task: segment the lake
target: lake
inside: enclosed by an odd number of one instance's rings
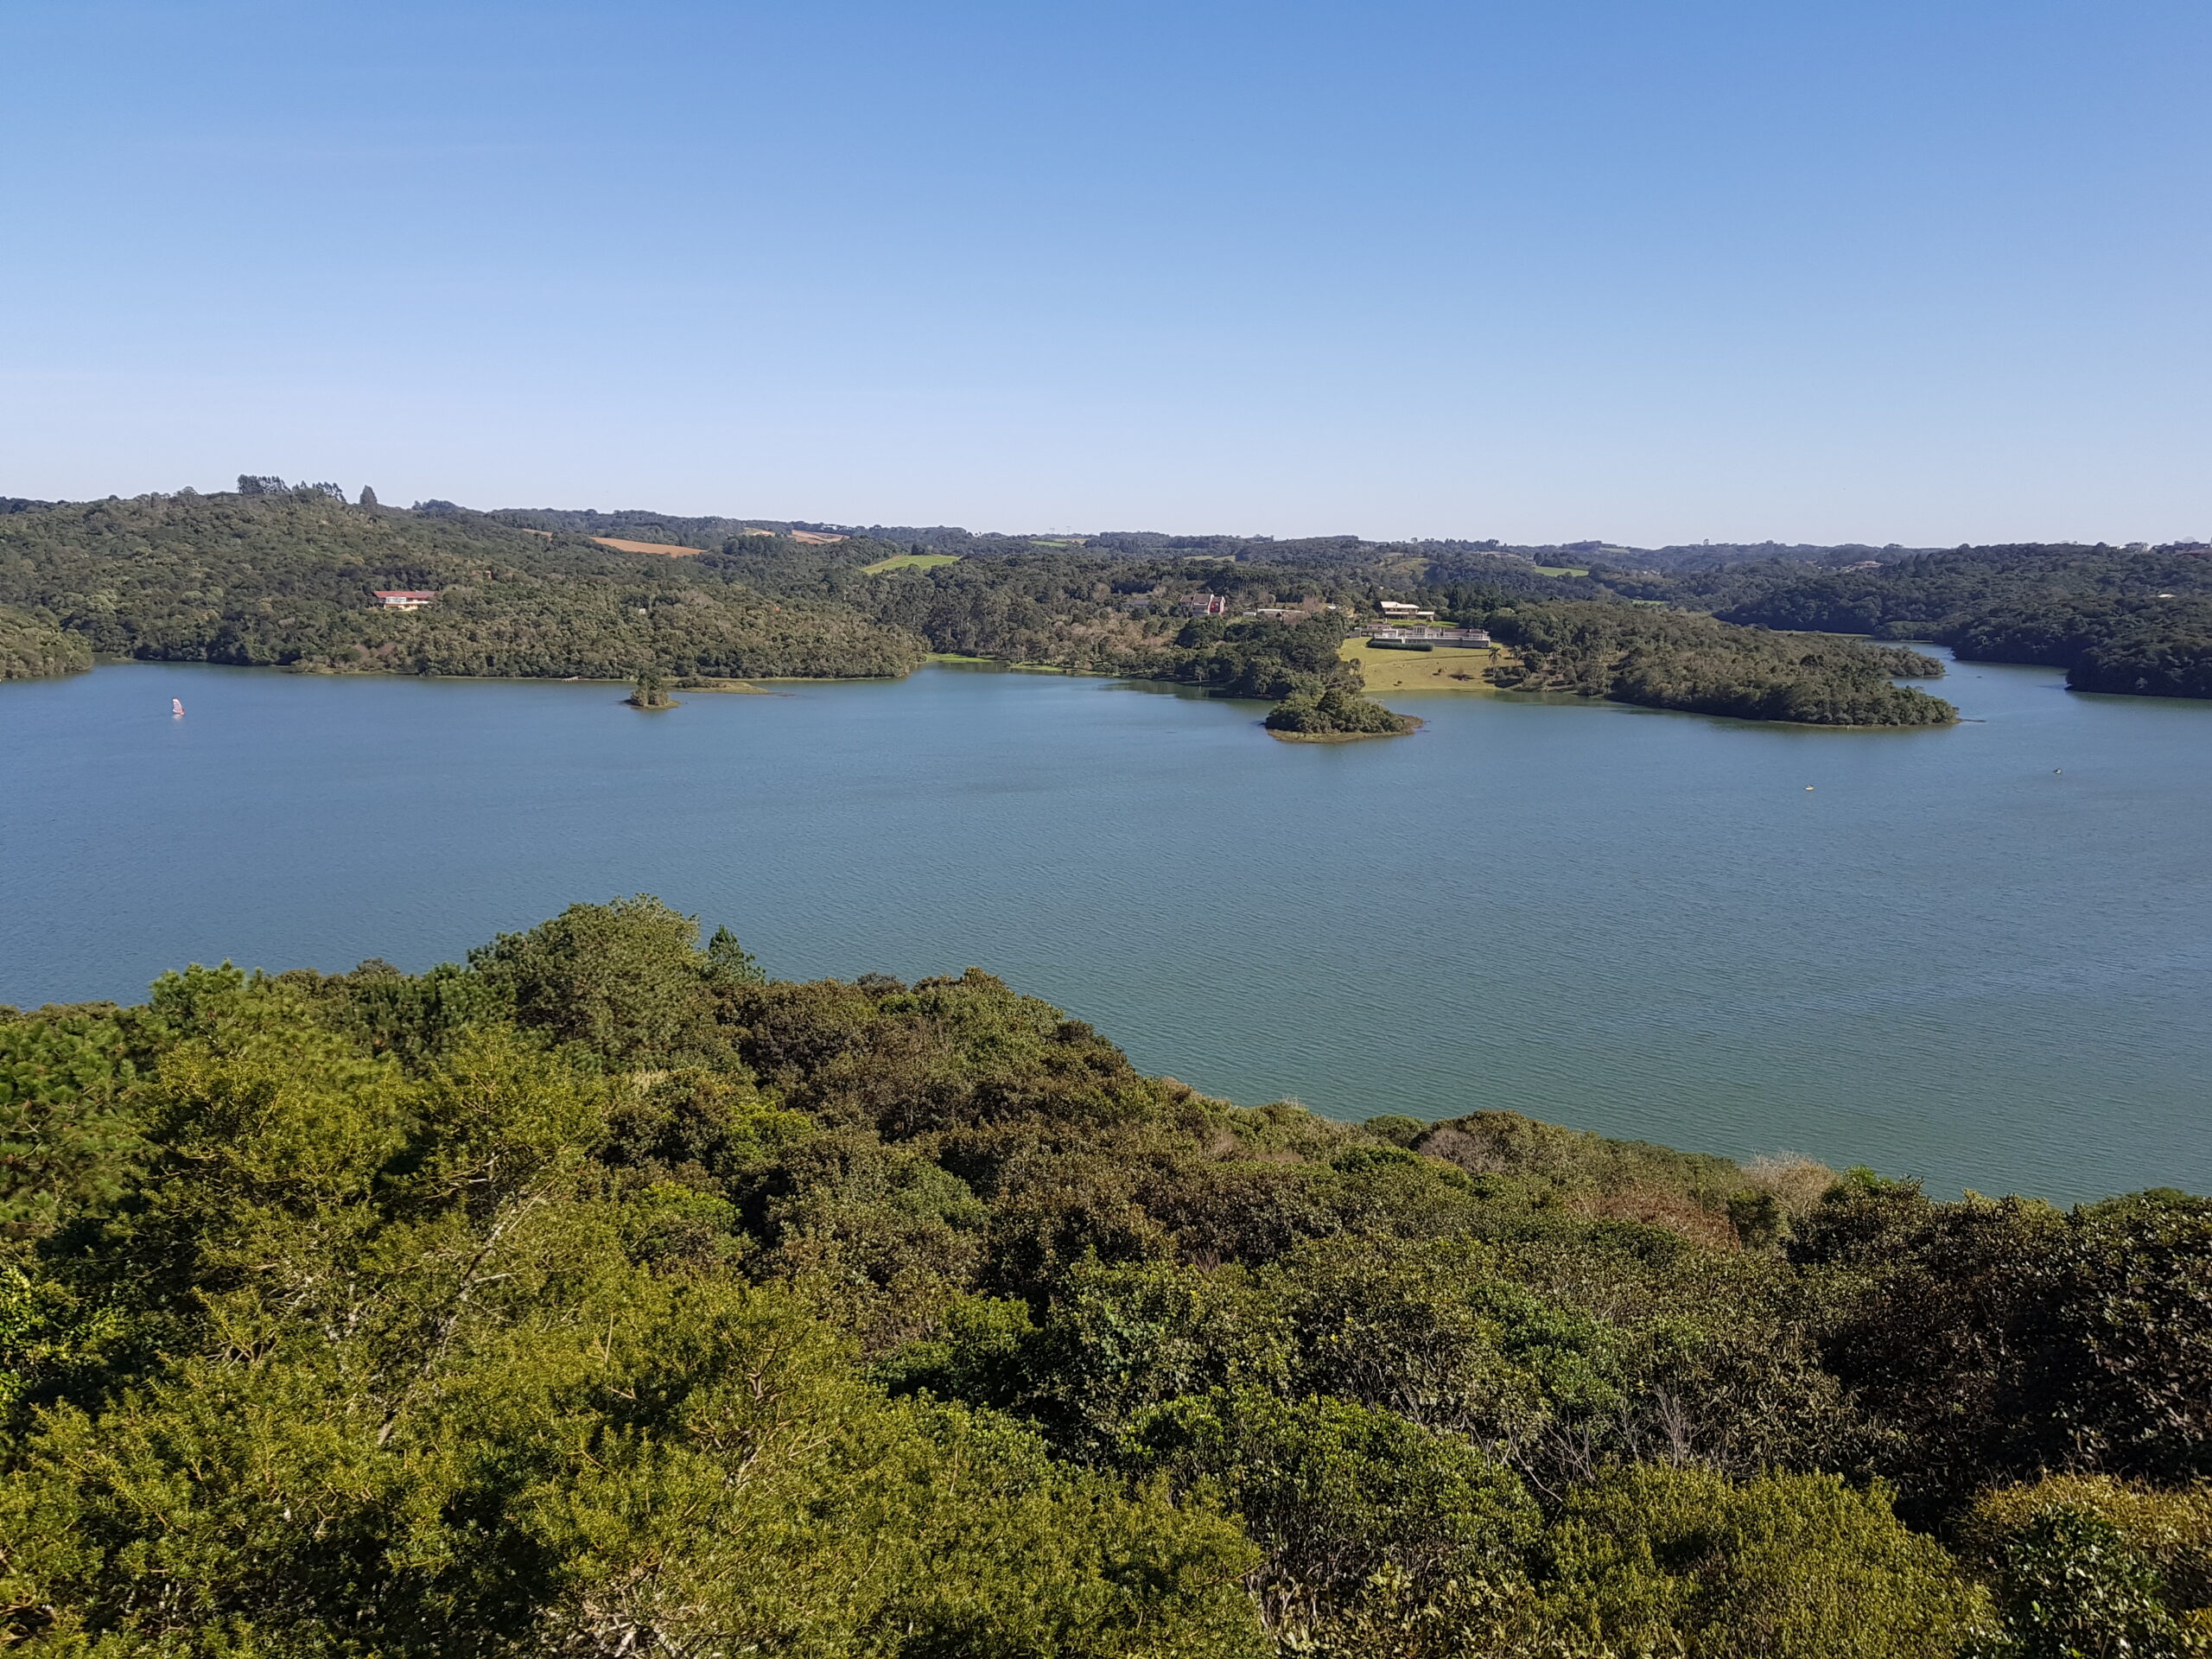
[[[0,684],[0,1002],[139,997],[157,971],[190,961],[340,969],[372,954],[417,970],[582,899],[643,891],[733,930],[778,976],[950,974],[977,963],[1091,1021],[1147,1069],[1249,1104],[1291,1096],[1330,1115],[1446,1116],[1486,1107],[1734,1156],[1785,1149],[1959,1187],[2080,1199],[2155,1184],[2212,1191],[2206,1010],[2212,999],[2212,703],[2071,696],[2055,671],[1960,664],[1941,689],[1971,720],[1948,730],[1865,733],[1771,728],[1556,699],[1392,696],[1429,723],[1412,738],[1337,746],[1278,744],[1257,728],[1261,708],[1110,681],[934,666],[900,683],[791,684],[775,696],[690,695],[676,712],[640,715],[608,685],[303,677],[195,666],[123,664],[66,680]]]

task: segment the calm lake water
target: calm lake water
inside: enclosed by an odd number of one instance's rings
[[[640,715],[608,686],[300,677],[200,667],[126,664],[63,681],[0,684],[0,1002],[138,997],[156,971],[192,960],[340,969],[375,954],[416,970],[582,899],[645,890],[734,931],[778,976],[930,975],[982,964],[1100,1027],[1141,1065],[1249,1104],[1288,1096],[1338,1116],[1509,1108],[1570,1124],[1738,1155],[1785,1148],[1959,1186],[2078,1199],[2154,1184],[2212,1191],[2207,969],[2212,968],[2212,703],[2073,696],[2053,671],[1961,665],[1942,689],[1973,721],[1946,731],[1866,734],[1770,728],[1603,705],[1449,696],[1392,698],[1430,722],[1414,738],[1336,747],[1280,745],[1260,733],[1258,708],[1099,680],[933,667],[901,683],[798,685],[776,696],[693,695],[673,714]]]

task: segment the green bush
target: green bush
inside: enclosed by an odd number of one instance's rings
[[[1986,1594],[1966,1578],[1934,1541],[1909,1532],[1894,1516],[1884,1491],[1859,1492],[1833,1476],[1770,1475],[1737,1484],[1700,1470],[1648,1466],[1617,1472],[1573,1495],[1547,1541],[1542,1586],[1550,1616],[1623,1652],[1684,1652],[1712,1659],[1926,1659],[1965,1652],[1994,1629]]]

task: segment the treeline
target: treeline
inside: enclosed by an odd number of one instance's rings
[[[2054,598],[1999,603],[1970,613],[1942,628],[1944,640],[1962,659],[2063,665],[2069,686],[2075,690],[2212,699],[2212,598],[2171,596]]]
[[[1567,691],[1645,706],[1742,718],[1821,725],[1920,727],[1948,723],[1957,718],[1954,706],[1920,690],[1891,683],[1893,677],[1940,676],[1938,661],[1900,647],[1771,632],[1650,606],[1573,601],[1507,607],[1489,613],[1483,623],[1496,638],[1514,646],[1516,661],[1491,672],[1495,683],[1521,690]]]
[[[2030,545],[1964,549],[1911,557],[1871,570],[1810,574],[1799,567],[1756,567],[1684,585],[1684,593],[1733,622],[1937,641],[1967,659],[2063,666],[2074,690],[2212,698],[2212,556],[2178,550]]]
[[[574,909],[419,977],[372,962],[340,976],[194,969],[157,982],[149,1002],[0,1014],[0,1630],[24,1654],[1236,1656],[1955,1659],[2204,1651],[2212,1614],[2212,1202],[2157,1192],[2064,1212],[2024,1199],[1936,1204],[1913,1185],[1785,1160],[1747,1166],[1552,1128],[1503,1111],[1339,1125],[1287,1105],[1243,1110],[1135,1070],[1091,1029],[977,971],[925,982],[771,982],[734,941],[641,899]]]
[[[1269,717],[1275,728],[1357,735],[1402,731],[1410,724],[1362,696],[1358,667],[1338,658],[1352,607],[1374,605],[1376,585],[1335,572],[1291,568],[1241,569],[1217,560],[1174,559],[1107,561],[1077,552],[1034,550],[998,556],[964,556],[955,564],[868,575],[855,560],[880,558],[885,544],[871,542],[834,563],[810,547],[791,559],[767,547],[731,547],[717,556],[772,592],[796,587],[863,609],[879,622],[920,634],[933,651],[1205,685],[1221,696],[1287,702]],[[1185,617],[1182,602],[1199,592],[1218,593],[1230,606],[1228,617]],[[1248,609],[1325,605],[1336,610],[1302,610],[1294,619],[1243,617]]]
[[[92,652],[85,641],[37,616],[19,609],[0,606],[0,680],[44,677],[86,670],[92,666]]]
[[[1507,611],[1537,613],[1503,626],[1530,646],[1505,682],[1743,718],[1889,726],[1940,722],[1948,705],[1885,681],[1926,667],[1886,665],[1831,642],[1777,645],[1773,634],[1807,631],[1942,640],[1965,656],[2063,665],[2076,689],[2175,696],[2212,696],[2212,560],[2182,550],[2024,545],[1918,554],[1898,549],[1738,546],[1638,550],[1592,542],[1533,548],[1462,540],[1406,543],[1109,532],[1084,537],[980,535],[952,527],[843,527],[642,512],[469,511],[440,501],[397,511],[347,503],[338,486],[248,476],[238,493],[67,504],[11,501],[0,518],[0,602],[31,617],[11,626],[8,672],[59,671],[76,658],[39,629],[54,629],[99,652],[318,671],[605,677],[899,675],[928,651],[1188,681],[1284,702],[1277,728],[1326,735],[1388,730],[1397,718],[1362,697],[1355,673],[1293,662],[1303,647],[1226,634],[1189,641],[1180,602],[1198,591],[1224,594],[1232,612],[1330,604],[1362,615],[1394,599],[1473,623]],[[373,588],[434,588],[435,604],[407,614],[373,609]],[[669,559],[606,549],[595,536],[699,547],[701,556]],[[957,563],[873,574],[866,568],[901,552],[957,552]],[[1715,614],[1729,631],[1653,620],[1661,608]]]
[[[1384,599],[1415,604],[1491,632],[1518,648],[1517,661],[1496,671],[1497,683],[1532,690],[1562,690],[1640,704],[1756,720],[1872,726],[1929,726],[1956,718],[1949,704],[1890,679],[1941,675],[1941,664],[1919,653],[1781,634],[1620,598],[1599,581],[1498,572],[1494,559],[1471,575],[1442,574],[1434,561],[1262,565],[1216,559],[1101,559],[1087,553],[1033,551],[873,576],[801,560],[817,591],[868,609],[880,620],[921,633],[933,649],[1208,684],[1224,694],[1278,700],[1268,723],[1277,730],[1321,736],[1406,730],[1406,721],[1363,696],[1355,666],[1335,661],[1350,612],[1372,615]],[[1303,621],[1179,617],[1179,601],[1196,590],[1223,593],[1232,610],[1336,604]]]
[[[921,660],[920,642],[839,607],[771,599],[692,562],[620,553],[572,535],[537,535],[437,503],[410,512],[348,505],[332,487],[261,489],[249,494],[152,496],[67,505],[0,518],[0,602],[22,607],[101,653],[320,671],[622,678],[652,667],[676,676],[868,676],[903,674]],[[378,608],[375,589],[434,589],[431,606],[404,613]]]
[[[1347,635],[1347,619],[1340,612],[1321,611],[1294,620],[1198,618],[1187,622],[1176,636],[1173,648],[1158,655],[1149,671],[1154,677],[1211,686],[1217,696],[1262,698],[1276,702],[1263,722],[1269,731],[1304,737],[1357,737],[1403,734],[1419,723],[1363,696],[1363,675],[1357,663],[1341,659],[1338,650]]]

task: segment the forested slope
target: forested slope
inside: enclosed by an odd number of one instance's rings
[[[623,677],[653,665],[673,674],[839,676],[902,674],[920,661],[919,641],[836,607],[771,599],[686,562],[620,553],[574,536],[539,536],[456,510],[403,512],[359,506],[318,489],[255,494],[175,494],[74,504],[0,518],[0,597],[105,653],[324,671]],[[436,601],[419,612],[378,609],[374,589],[435,589]]]
[[[575,909],[422,977],[372,963],[339,977],[194,969],[162,980],[147,1004],[0,1015],[0,1640],[35,1655],[1283,1656],[1917,1659],[2202,1652],[2212,1623],[2212,1202],[2157,1192],[2066,1212],[2021,1199],[1933,1203],[1914,1185],[1787,1160],[1745,1166],[1483,1111],[1445,1123],[1330,1123],[1288,1105],[1242,1110],[1138,1071],[1091,1029],[977,971],[913,984],[766,982],[737,946],[643,899]]]
[[[0,607],[0,679],[37,678],[81,671],[92,666],[92,651],[81,638],[66,632],[41,618],[19,609]]]
[[[1952,705],[1922,690],[1891,683],[1894,677],[1940,676],[1942,664],[1912,651],[1732,625],[1690,613],[1618,603],[1566,602],[1518,606],[1491,613],[1485,621],[1494,637],[1514,645],[1517,663],[1492,673],[1497,684],[1529,690],[1565,690],[1646,706],[1751,719],[1826,725],[1921,727],[1946,723],[1957,718]]]
[[[319,671],[609,677],[899,675],[928,650],[1093,672],[1175,679],[1280,704],[1269,722],[1286,735],[1344,736],[1402,732],[1414,723],[1364,697],[1356,666],[1338,661],[1334,648],[1352,620],[1391,600],[1478,623],[1495,613],[1527,646],[1509,682],[1745,718],[1898,725],[1943,719],[1948,706],[1882,682],[1898,669],[1839,645],[1779,648],[1759,629],[1656,620],[1629,598],[1682,600],[1691,588],[1648,572],[1548,575],[1522,554],[1483,543],[1371,543],[1350,537],[1292,541],[1127,533],[1078,539],[984,536],[949,529],[827,534],[792,524],[651,513],[511,510],[485,515],[436,502],[403,511],[348,503],[334,487],[243,477],[238,494],[178,493],[74,504],[16,502],[0,518],[0,602],[23,613],[5,629],[4,672],[56,672],[94,652]],[[2192,683],[2198,667],[2167,635],[2138,627],[2101,659],[2103,684]],[[1777,581],[1775,566],[1705,574],[1745,606]],[[700,547],[681,560],[613,550],[594,537]],[[385,611],[372,598],[379,588],[434,590],[425,609]],[[904,551],[957,550],[957,561],[931,568],[869,569]],[[1231,615],[1191,620],[1185,601],[1218,594]]]
[[[1817,572],[1770,564],[1686,580],[1682,594],[1709,605],[1726,621],[1939,641],[1967,659],[2038,664],[2065,668],[2074,690],[2212,698],[2212,556],[2184,551],[2031,545],[1962,549],[1884,563],[1875,569]]]

